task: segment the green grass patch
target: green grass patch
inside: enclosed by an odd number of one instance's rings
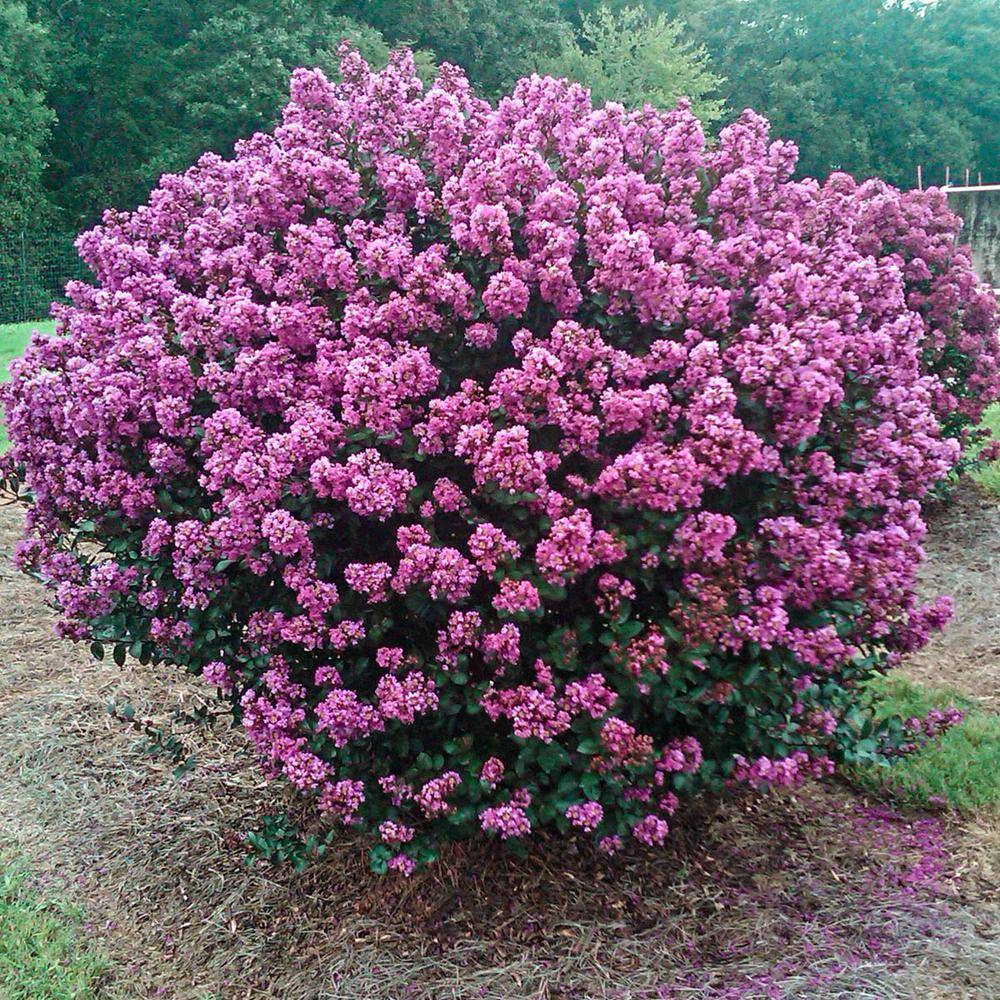
[[[8,379],[8,365],[11,360],[19,356],[23,351],[32,333],[37,330],[47,334],[53,333],[54,323],[50,321],[35,322],[0,325],[0,383]],[[8,442],[3,425],[2,412],[0,412],[0,452],[6,449]]]
[[[972,474],[972,478],[982,487],[1000,498],[1000,459],[983,467]],[[1000,440],[1000,404],[995,404],[985,412],[982,426],[990,428],[996,439]]]
[[[0,871],[0,995],[6,1000],[94,1000],[110,995],[100,987],[107,975],[108,965],[104,959],[80,941],[80,912],[64,905],[40,900],[25,887],[24,874],[13,867]]]
[[[20,355],[23,351],[31,334],[36,330],[43,333],[50,334],[54,329],[54,324],[51,320],[27,323],[7,324],[0,325],[0,381],[6,381],[8,377],[7,368],[10,361]]]
[[[985,713],[969,698],[954,690],[931,688],[897,676],[877,680],[871,687],[878,714],[882,716],[923,717],[930,709],[956,706],[966,711],[965,719],[915,752],[888,765],[854,769],[847,775],[854,783],[867,790],[888,795],[905,804],[925,808],[945,804],[962,813],[1000,812],[1000,716]]]

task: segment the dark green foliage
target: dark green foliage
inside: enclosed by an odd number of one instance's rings
[[[49,36],[43,27],[31,19],[23,3],[0,2],[0,230],[18,230],[47,217],[48,208],[41,184],[45,163],[45,147],[54,119],[51,109],[46,105],[45,94],[51,69]]]
[[[247,832],[245,836],[246,842],[253,854],[266,862],[276,865],[290,864],[295,871],[303,871],[312,859],[323,854],[332,838],[332,831],[328,830],[321,836],[303,833],[295,821],[284,813],[273,815],[264,815],[256,829]]]
[[[954,179],[966,166],[985,173],[1000,170],[1000,65],[996,55],[1000,29],[1000,4],[995,0],[943,0],[930,4],[907,4],[874,0],[714,0],[652,0],[650,5],[688,23],[691,37],[708,47],[714,71],[726,80],[721,90],[734,114],[748,105],[769,118],[776,134],[796,140],[801,150],[799,174],[823,177],[840,168],[860,177],[876,175],[903,187],[916,185],[916,164],[923,165],[925,179],[943,184],[946,166],[951,165]]]
[[[372,65],[384,65],[389,50],[379,31],[322,9],[313,15],[299,0],[253,0],[242,4],[214,3],[215,12],[191,34],[174,56],[178,77],[168,96],[167,125],[144,165],[147,182],[154,182],[159,173],[184,169],[206,149],[228,153],[236,140],[273,126],[279,108],[287,99],[289,74],[299,65],[318,66],[329,74],[336,72],[338,44],[346,38]]]
[[[561,16],[556,0],[403,0],[357,0],[338,4],[343,13],[378,29],[391,44],[405,44],[431,50],[439,60],[457,64],[465,68],[472,83],[485,95],[494,97],[509,89],[516,79],[535,70],[540,62],[557,54],[570,35],[569,26]]]
[[[50,200],[61,210],[62,225],[75,230],[93,222],[106,206],[133,208],[163,170],[180,170],[205,148],[227,153],[236,139],[272,125],[293,67],[305,64],[331,69],[338,41],[347,36],[376,64],[394,44],[414,45],[427,72],[436,60],[461,64],[480,93],[493,98],[526,72],[550,70],[582,76],[599,98],[664,104],[679,90],[689,91],[710,120],[723,104],[732,115],[749,105],[771,119],[776,134],[794,139],[801,148],[800,174],[822,176],[837,168],[911,187],[918,162],[929,182],[942,183],[946,165],[960,179],[966,167],[992,181],[1000,167],[1000,2],[996,0],[938,0],[932,4],[873,0],[626,0],[333,0],[147,0],[139,4],[122,0],[8,0],[0,8],[0,138],[0,229],[40,222]],[[635,31],[611,45],[587,32],[587,24],[639,5],[661,31]],[[683,24],[685,34],[678,40],[672,26]]]
[[[347,37],[373,65],[384,63],[389,45],[407,43],[418,49],[418,62],[430,75],[435,58],[467,66],[472,80],[485,94],[496,94],[559,50],[569,31],[552,0],[466,0],[451,4],[367,2],[320,3],[309,0],[152,0],[138,5],[127,0],[34,0],[31,14],[50,28],[55,71],[46,95],[59,121],[52,138],[45,185],[74,229],[94,222],[105,207],[133,208],[162,172],[183,169],[206,149],[228,154],[235,140],[271,126],[287,96],[289,74],[299,64],[333,70],[338,42]]]
[[[130,0],[43,0],[35,3],[35,16],[47,23],[53,44],[53,77],[47,96],[58,120],[51,143],[46,185],[72,228],[79,228],[96,218],[104,207],[134,205],[149,186],[141,166],[167,127],[166,114],[175,80],[174,52],[197,23],[199,4],[176,0],[136,4]]]

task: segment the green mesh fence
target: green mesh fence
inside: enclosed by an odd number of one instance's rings
[[[0,323],[24,322],[48,318],[50,302],[63,298],[63,290],[67,281],[75,279],[89,280],[91,276],[87,267],[78,257],[74,248],[72,235],[59,233],[35,233],[28,231],[0,231]]]

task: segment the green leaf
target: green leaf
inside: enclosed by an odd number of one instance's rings
[[[645,623],[637,620],[630,620],[617,629],[619,639],[623,641],[627,641],[635,637],[641,633],[645,627]]]
[[[172,775],[177,780],[195,768],[195,757],[190,755],[179,765],[173,769]]]

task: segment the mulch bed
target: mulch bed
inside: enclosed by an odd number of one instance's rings
[[[248,863],[242,833],[264,814],[298,808],[279,788],[261,777],[240,735],[225,724],[192,726],[189,716],[212,704],[206,688],[170,670],[94,661],[85,648],[55,638],[43,589],[14,571],[7,558],[19,531],[19,514],[0,506],[0,848],[27,860],[40,891],[72,899],[85,907],[88,933],[108,952],[117,971],[112,987],[125,997],[398,1000],[402,998],[738,998],[747,997],[873,998],[995,997],[1000,977],[1000,922],[990,904],[1000,891],[1000,830],[987,820],[962,829],[945,816],[902,815],[837,784],[811,786],[794,793],[726,802],[685,820],[668,851],[607,862],[561,843],[547,844],[529,860],[518,860],[489,843],[454,847],[436,865],[408,880],[378,878],[367,872],[364,841],[348,834],[302,875]],[[1000,509],[968,489],[934,519],[924,586],[956,594],[957,621],[906,667],[912,677],[1000,700]],[[119,717],[127,702],[138,720],[175,737],[195,759],[195,769],[175,779],[172,760],[148,750],[149,739]]]

